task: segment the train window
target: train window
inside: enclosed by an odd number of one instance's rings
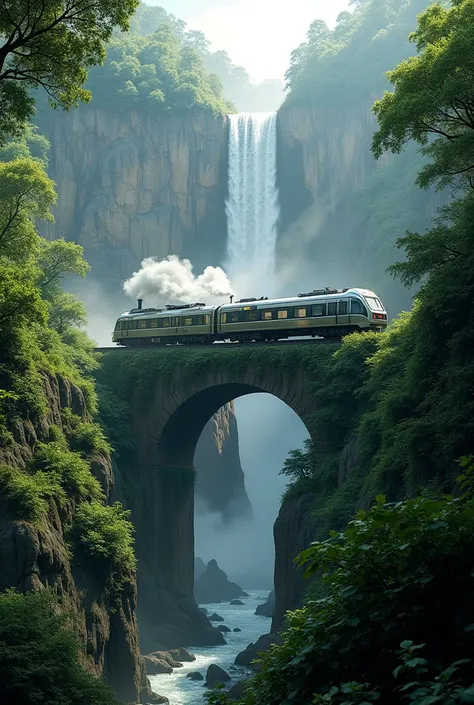
[[[367,312],[364,306],[360,300],[356,299],[351,299],[351,313],[354,314],[358,314],[362,315],[367,316]]]
[[[325,303],[323,304],[317,304],[312,306],[312,316],[314,317],[318,317],[325,316],[326,314],[326,305]]]
[[[210,314],[206,314],[204,317],[204,321],[205,325],[210,325]]]
[[[365,297],[368,303],[371,310],[379,311],[383,311],[384,310],[379,298],[367,296]]]
[[[335,316],[337,311],[337,306],[336,302],[330,302],[332,303],[328,303],[328,316]]]
[[[263,311],[262,314],[262,320],[272,320],[272,311]]]
[[[232,323],[236,323],[239,322],[240,317],[238,312],[232,312],[231,315],[231,321]]]
[[[170,319],[169,317],[167,318],[163,318],[162,321],[162,325],[165,329],[165,327],[170,327]]]
[[[150,325],[150,328],[157,328],[158,326],[158,321],[157,319],[153,319],[149,321]]]
[[[220,316],[220,320],[221,324],[226,323],[226,319],[227,315],[226,313],[221,313]]]
[[[303,318],[307,316],[307,309],[305,308],[295,308],[295,318]]]
[[[278,319],[287,319],[288,317],[288,310],[278,310]]]
[[[248,321],[257,321],[257,311],[250,311],[246,312],[246,317]]]
[[[191,326],[193,323],[193,318],[191,317],[186,317],[182,319],[183,321],[182,325],[185,326]]]
[[[138,328],[141,329],[146,329],[147,327],[147,321],[145,320],[140,320],[138,323]]]
[[[348,312],[348,304],[347,300],[345,301],[339,301],[339,312],[338,310],[339,315],[346,315]]]
[[[196,325],[202,325],[203,323],[203,316],[201,315],[199,316],[194,316],[193,319],[193,324]]]

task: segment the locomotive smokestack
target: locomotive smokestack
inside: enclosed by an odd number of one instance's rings
[[[143,299],[138,299],[137,301],[139,311],[140,310],[142,309]]]

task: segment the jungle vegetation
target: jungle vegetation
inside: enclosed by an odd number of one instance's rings
[[[125,30],[136,1],[94,0],[86,4],[76,0],[14,1],[0,6],[0,270],[0,498],[3,519],[26,522],[39,531],[44,530],[52,516],[61,517],[71,561],[90,562],[95,575],[113,602],[120,599],[123,582],[132,579],[135,568],[132,527],[127,514],[119,505],[108,506],[103,488],[92,472],[93,461],[110,453],[110,446],[97,422],[97,397],[92,372],[99,365],[92,352],[94,343],[85,334],[86,311],[83,304],[61,287],[65,276],[84,276],[89,269],[80,246],[62,239],[47,241],[38,235],[37,222],[52,219],[51,208],[56,202],[55,185],[46,173],[49,144],[28,121],[33,113],[37,91],[44,91],[53,107],[68,109],[89,100],[91,94],[84,87],[89,67],[101,61],[115,26]],[[85,646],[76,640],[72,618],[58,614],[65,607],[47,592],[20,595],[9,591],[0,593],[0,700],[19,705],[53,701],[65,705],[84,703],[111,705],[116,701],[108,686],[85,670]],[[47,381],[57,375],[65,378],[81,389],[87,406],[82,417],[66,409],[61,420],[51,424]],[[42,442],[31,443],[31,460],[23,462],[21,426],[43,429]]]
[[[411,311],[400,316],[385,335],[369,342],[359,335],[350,336],[333,356],[333,372],[355,363],[357,384],[329,377],[320,399],[314,445],[289,457],[283,472],[295,480],[290,492],[316,492],[323,535],[297,560],[310,577],[317,577],[319,590],[302,608],[290,614],[280,640],[262,658],[258,674],[249,681],[241,702],[247,705],[337,705],[377,703],[426,705],[474,702],[473,619],[469,598],[473,577],[474,457],[473,453],[474,323],[472,308],[474,289],[473,225],[474,219],[474,101],[472,93],[474,22],[474,1],[454,0],[448,4],[433,4],[420,14],[416,29],[410,36],[413,54],[387,74],[392,87],[372,107],[379,123],[372,147],[376,158],[386,150],[397,153],[414,141],[425,161],[418,175],[418,186],[449,189],[450,197],[426,232],[408,232],[397,241],[403,258],[389,270],[405,284],[420,286]],[[331,433],[340,417],[351,416],[354,430],[346,430],[343,443],[352,447],[352,458],[341,478],[336,450],[342,442]],[[391,6],[369,1],[360,4],[359,12]],[[210,704],[228,703],[221,691],[209,695]],[[323,461],[319,462],[321,446],[333,451]]]

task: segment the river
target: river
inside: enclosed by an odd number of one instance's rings
[[[205,701],[202,695],[208,690],[203,687],[203,681],[196,682],[186,678],[186,674],[192,671],[200,671],[205,678],[207,669],[210,664],[217,664],[231,675],[233,684],[249,674],[247,669],[236,667],[234,663],[236,655],[247,647],[249,643],[254,642],[262,635],[270,631],[271,621],[268,617],[254,615],[256,607],[266,601],[269,592],[264,591],[246,590],[250,597],[241,598],[244,606],[236,606],[223,603],[204,605],[209,615],[215,612],[224,618],[224,624],[232,630],[238,627],[243,631],[236,633],[232,632],[224,634],[227,645],[208,647],[189,647],[190,651],[196,656],[196,661],[184,664],[183,668],[175,669],[172,675],[165,675],[149,676],[153,691],[167,697],[172,705],[203,705]]]

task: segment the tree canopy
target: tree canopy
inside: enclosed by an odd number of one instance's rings
[[[52,106],[68,109],[90,99],[90,93],[83,88],[90,67],[103,61],[105,55],[104,46],[117,26],[124,31],[128,29],[130,16],[139,4],[137,0],[25,0],[5,0],[0,8],[0,137],[18,133],[34,113],[34,98],[31,91],[40,88],[45,90]]]
[[[166,12],[163,8],[141,3],[131,21],[131,34],[116,33],[109,43],[105,65],[92,70],[87,88],[92,92],[94,104],[124,109],[134,106],[141,109],[181,111],[199,107],[218,113],[232,112],[236,110],[263,111],[276,109],[283,100],[283,84],[278,81],[266,81],[254,85],[243,67],[234,65],[226,51],[211,51],[209,42],[203,33],[188,28],[185,22]]]

